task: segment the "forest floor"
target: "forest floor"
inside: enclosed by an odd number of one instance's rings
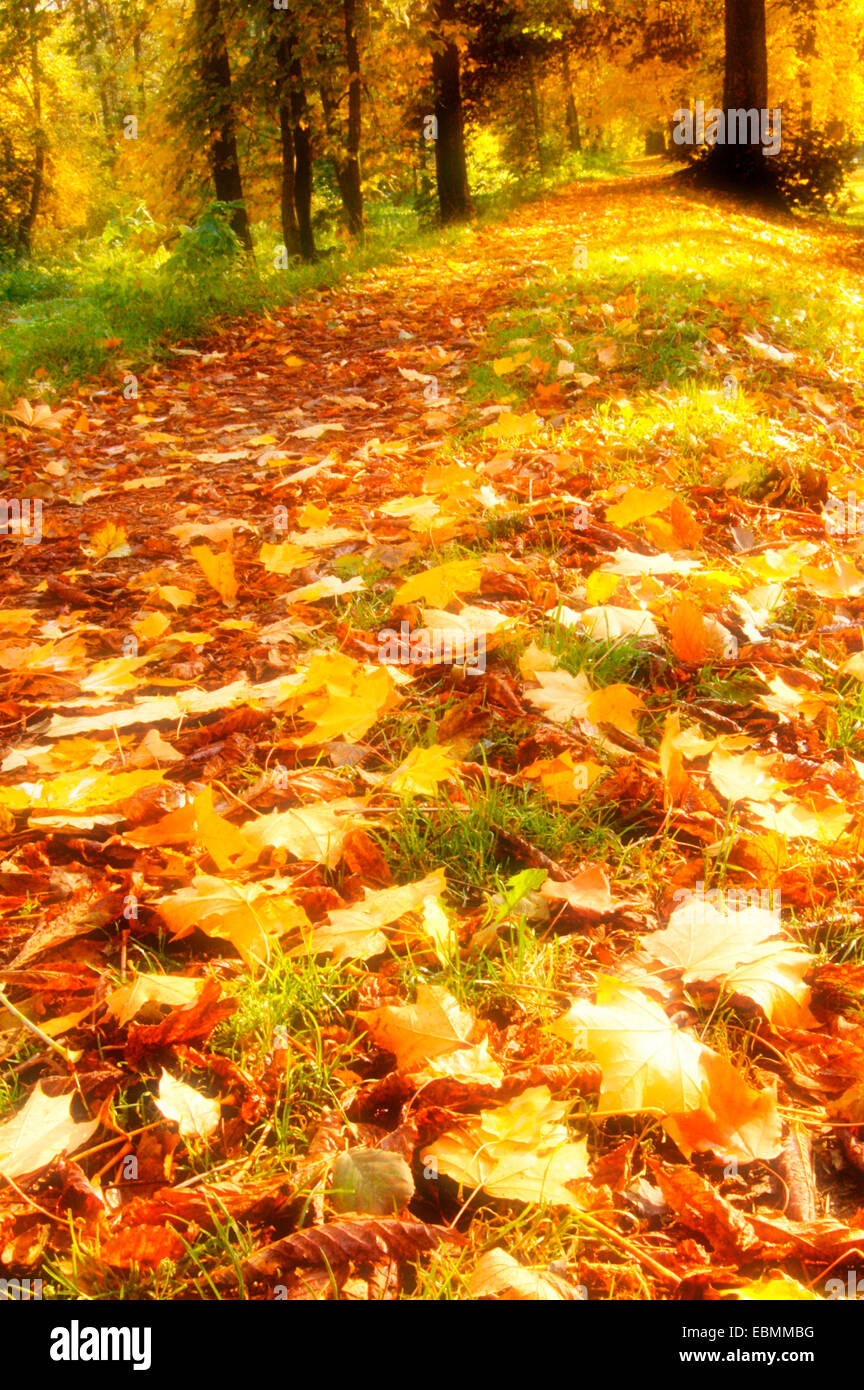
[[[864,248],[854,233],[689,197],[674,184],[639,181],[563,189],[459,240],[312,292],[278,314],[230,326],[209,344],[178,344],[171,363],[82,386],[56,407],[19,402],[8,422],[4,486],[14,519],[0,546],[0,1264],[58,1298],[610,1298],[825,1297],[863,1247],[864,884],[864,579],[860,539]]]

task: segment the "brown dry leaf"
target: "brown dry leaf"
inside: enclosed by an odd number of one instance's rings
[[[121,1229],[104,1240],[98,1250],[97,1259],[113,1268],[129,1269],[133,1267],[156,1268],[166,1260],[179,1261],[186,1252],[187,1248],[180,1236],[168,1225],[139,1224]]]
[[[298,1266],[323,1266],[330,1270],[341,1270],[353,1263],[364,1264],[390,1260],[406,1261],[434,1248],[442,1241],[456,1238],[448,1228],[431,1226],[418,1221],[376,1218],[345,1218],[340,1221],[304,1229],[256,1252],[245,1261],[243,1269],[248,1278],[270,1278]]]

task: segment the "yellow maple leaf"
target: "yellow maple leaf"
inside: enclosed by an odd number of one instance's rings
[[[280,574],[288,574],[310,562],[314,557],[314,552],[297,545],[287,543],[274,545],[265,543],[261,548],[258,559],[269,572]]]
[[[387,939],[382,929],[409,912],[421,910],[427,898],[438,898],[446,889],[444,869],[440,867],[422,880],[409,884],[378,890],[364,889],[364,898],[350,907],[332,910],[328,913],[328,921],[315,929],[303,950],[332,953],[336,962],[346,959],[366,959],[385,950]]]
[[[126,528],[111,521],[107,521],[91,534],[89,545],[81,547],[85,554],[91,558],[99,560],[110,555],[130,555],[131,551],[127,543],[127,533]]]
[[[531,352],[522,352],[511,356],[507,356],[493,360],[493,370],[498,377],[503,377],[512,373],[531,359]]]
[[[617,527],[627,527],[644,518],[665,510],[673,501],[675,493],[667,487],[658,486],[650,489],[630,487],[620,501],[606,508],[606,521]]]
[[[476,1025],[474,1020],[443,987],[422,982],[418,983],[416,1003],[403,1005],[385,1005],[374,1010],[359,1012],[358,1016],[378,1046],[394,1055],[399,1070],[407,1075],[420,1071],[431,1059],[473,1046],[468,1037]]]
[[[626,734],[638,734],[636,712],[645,708],[643,699],[628,687],[619,683],[593,691],[589,697],[587,717],[593,723],[606,723]]]
[[[448,747],[435,744],[428,748],[415,748],[388,779],[386,784],[399,794],[418,795],[434,795],[440,783],[458,777],[458,763],[451,756]]]
[[[565,724],[571,720],[587,718],[591,697],[593,692],[586,676],[581,672],[575,677],[564,671],[549,671],[537,670],[533,674],[540,688],[526,691],[528,700],[546,713],[557,723]]]
[[[413,576],[399,587],[394,596],[394,605],[403,605],[420,599],[433,608],[444,609],[451,600],[458,595],[473,592],[479,588],[481,577],[481,565],[479,560],[464,560],[451,562]]]
[[[229,551],[214,553],[208,545],[190,546],[191,554],[202,570],[208,582],[226,604],[233,604],[238,590],[238,585],[235,573],[233,559]]]
[[[330,507],[326,504],[322,507],[317,507],[312,501],[307,501],[297,518],[297,522],[302,528],[311,529],[326,526],[330,518]]]
[[[139,619],[131,624],[133,633],[141,642],[149,642],[158,640],[170,626],[170,620],[164,613],[156,612],[147,612]]]
[[[0,788],[0,806],[5,806],[12,810],[63,811],[77,814],[95,809],[115,806],[145,788],[157,786],[163,781],[163,773],[154,771],[100,773],[90,770],[65,773],[49,780]]]
[[[538,779],[549,796],[563,804],[572,804],[578,801],[604,771],[602,766],[590,759],[579,763],[574,763],[571,751],[567,750],[556,758],[539,760],[522,769],[522,776],[531,779]]]
[[[520,415],[507,411],[503,411],[495,423],[486,427],[483,435],[488,438],[502,440],[512,439],[533,434],[541,427],[541,421],[535,414],[531,413]]]
[[[568,1103],[553,1101],[547,1086],[534,1087],[496,1109],[486,1110],[436,1141],[422,1152],[422,1161],[428,1165],[433,1158],[440,1172],[458,1182],[463,1189],[484,1190],[493,1198],[555,1205],[577,1210],[584,1206],[571,1185],[588,1175],[587,1140],[571,1141],[564,1120]]]
[[[766,909],[751,906],[735,912],[723,912],[705,898],[686,901],[673,911],[667,929],[644,936],[642,944],[651,957],[679,975],[684,985],[696,981],[714,983],[725,992],[750,998],[762,1008],[767,1018],[781,1027],[807,1028],[816,1023],[808,1007],[810,991],[803,981],[813,963],[813,957],[794,944],[781,938],[782,927],[776,916]]]
[[[284,891],[268,892],[266,885],[200,874],[189,885],[155,900],[154,904],[175,938],[185,937],[197,929],[212,937],[230,942],[248,966],[264,965],[269,958],[271,941],[286,933],[310,926],[302,908]]]
[[[694,1151],[710,1151],[744,1161],[776,1157],[781,1147],[782,1126],[774,1090],[753,1090],[728,1062],[671,1021],[658,1003],[636,987],[610,977],[600,977],[596,1004],[575,999],[568,1014],[556,1021],[552,1030],[578,1047],[591,1052],[602,1067],[603,1077],[597,1115],[649,1112],[661,1116],[666,1130],[687,1156]]]

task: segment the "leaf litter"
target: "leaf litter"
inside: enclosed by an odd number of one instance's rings
[[[46,504],[40,545],[13,531],[2,539],[0,817],[0,1261],[15,1275],[43,1274],[60,1296],[449,1297],[563,1300],[582,1297],[813,1297],[864,1239],[864,1147],[860,813],[864,799],[861,543],[826,524],[827,490],[860,478],[854,454],[824,421],[861,414],[854,387],[823,366],[773,346],[767,324],[711,330],[770,418],[819,455],[821,473],[774,464],[760,482],[717,433],[698,464],[654,443],[622,469],[619,435],[594,404],[638,397],[634,295],[606,305],[599,337],[587,287],[572,321],[563,294],[549,290],[548,352],[489,349],[487,325],[513,307],[509,273],[533,253],[550,267],[567,261],[567,237],[603,238],[601,207],[572,191],[543,212],[475,231],[463,259],[404,263],[222,335],[220,356],[148,371],[135,407],[85,384],[59,409],[19,400],[5,451],[10,479]],[[477,400],[470,381],[485,359],[507,403]],[[643,190],[626,215],[657,235],[658,197]],[[279,378],[279,357],[304,363],[304,376]],[[432,378],[447,386],[432,412],[422,392]],[[674,415],[676,391],[664,385],[654,403]]]

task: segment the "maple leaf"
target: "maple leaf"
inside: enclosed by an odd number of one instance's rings
[[[421,1069],[430,1059],[471,1047],[469,1036],[475,1026],[475,1021],[441,986],[418,983],[416,1003],[406,1005],[387,1005],[357,1014],[379,1047],[394,1054],[400,1071],[411,1073]]]
[[[74,1094],[65,1094],[54,1097],[47,1095],[39,1081],[22,1108],[0,1125],[0,1175],[15,1179],[35,1172],[52,1162],[64,1152],[73,1153],[89,1140],[99,1127],[99,1120],[78,1122],[72,1118],[71,1111]]]
[[[314,557],[314,551],[292,544],[270,544],[264,543],[259,553],[259,560],[270,573],[289,574],[309,563]]]
[[[164,779],[161,772],[146,771],[117,773],[81,771],[61,774],[47,781],[0,788],[0,805],[13,810],[52,811],[67,811],[78,813],[96,808],[108,808],[128,799],[143,789],[160,785]]]
[[[504,1297],[508,1300],[553,1301],[572,1301],[582,1295],[564,1279],[548,1270],[523,1266],[505,1250],[497,1248],[486,1252],[480,1257],[468,1282],[468,1289],[472,1297],[479,1299]]]
[[[233,604],[237,594],[238,586],[231,554],[227,550],[216,554],[206,545],[190,546],[190,552],[202,570],[208,582],[226,604]]]
[[[131,549],[127,542],[127,533],[125,527],[108,521],[95,531],[90,538],[90,545],[82,547],[84,554],[93,559],[98,560],[105,558],[127,556],[131,554]]]
[[[248,966],[260,965],[269,959],[271,939],[309,924],[305,913],[286,892],[268,893],[265,885],[199,874],[186,886],[153,902],[175,938],[188,936],[197,928],[207,935],[231,942]]]
[[[186,1137],[205,1138],[218,1127],[221,1116],[221,1107],[219,1102],[203,1095],[187,1084],[174,1077],[163,1067],[159,1082],[158,1095],[154,1102],[165,1118],[178,1122],[180,1135]]]
[[[219,871],[224,872],[229,869],[233,859],[250,855],[250,840],[236,827],[215,812],[212,788],[207,786],[192,801],[153,824],[125,834],[130,844],[141,846],[155,846],[181,844],[195,840],[209,853]]]
[[[572,753],[568,750],[557,758],[539,760],[522,769],[522,776],[530,779],[537,778],[549,796],[563,804],[572,804],[580,800],[605,769],[599,764],[591,760],[574,764]]]
[[[364,800],[357,798],[338,798],[328,802],[317,802],[283,812],[276,812],[244,822],[240,830],[250,849],[249,858],[242,861],[240,867],[258,858],[265,848],[286,849],[297,859],[326,864],[328,868],[335,868],[340,861],[346,836],[354,825],[356,817],[364,808]]]
[[[150,974],[137,974],[133,980],[118,987],[107,998],[106,1007],[116,1020],[118,1027],[122,1028],[150,1004],[178,1007],[192,1003],[200,996],[205,983],[204,979],[185,976]]]
[[[586,608],[576,615],[577,621],[586,628],[590,636],[596,641],[610,641],[626,636],[655,637],[659,635],[656,625],[650,615],[640,609],[630,609],[609,605]]]
[[[480,1116],[437,1140],[421,1154],[426,1165],[434,1158],[440,1172],[472,1190],[484,1189],[492,1198],[556,1205],[578,1210],[584,1206],[571,1185],[588,1174],[587,1141],[572,1142],[562,1120],[568,1109],[567,1103],[553,1101],[546,1085],[527,1089],[520,1096],[494,1109],[481,1111]]]
[[[656,960],[679,974],[684,984],[695,981],[716,982],[723,990],[749,998],[761,1006],[767,1017],[779,1026],[805,1028],[816,1024],[807,1005],[811,993],[803,980],[813,963],[813,957],[790,942],[778,940],[782,929],[775,915],[763,908],[749,907],[737,912],[721,912],[710,901],[683,902],[672,914],[667,929],[644,936],[643,947]]]
[[[609,977],[600,978],[596,1004],[575,1000],[568,1014],[554,1023],[552,1031],[594,1054],[604,1073],[597,1115],[648,1112],[660,1115],[668,1132],[686,1155],[693,1150],[709,1150],[744,1161],[774,1157],[780,1150],[781,1127],[774,1091],[757,1092],[748,1086],[730,1064],[674,1024],[655,1001],[635,987]]]
[[[364,898],[349,908],[335,909],[328,913],[328,921],[314,930],[304,950],[332,953],[335,961],[347,959],[365,959],[385,949],[387,941],[382,928],[393,923],[407,913],[421,909],[428,898],[436,898],[447,889],[443,868],[439,868],[425,878],[414,883],[374,891],[364,888]]]
[[[557,670],[552,671],[536,670],[533,674],[541,689],[525,692],[530,702],[546,712],[556,723],[567,724],[570,720],[587,718],[592,693],[592,689],[583,671],[575,677],[566,672]]]
[[[393,605],[404,605],[421,599],[432,608],[444,609],[456,595],[472,592],[479,588],[481,577],[481,565],[479,561],[465,560],[442,565],[413,576],[404,582],[395,592]]]
[[[671,503],[675,496],[674,492],[665,486],[658,486],[650,489],[635,487],[629,488],[620,501],[606,508],[606,519],[609,524],[618,527],[627,527],[644,518],[665,510]]]
[[[458,778],[459,763],[450,755],[449,749],[445,746],[435,744],[427,748],[415,748],[387,779],[387,785],[400,795],[434,795],[440,783]]]

